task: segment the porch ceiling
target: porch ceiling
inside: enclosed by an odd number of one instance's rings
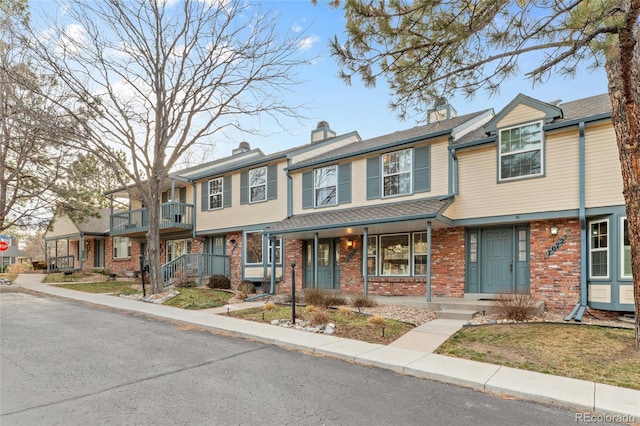
[[[299,215],[295,215],[271,226],[267,231],[273,234],[302,239],[312,238],[317,233],[324,238],[352,235],[363,235],[365,226],[370,234],[422,231],[427,229],[426,221],[431,219],[433,228],[447,227],[444,223],[437,221],[438,215],[447,205],[449,201],[436,198],[406,201],[345,209],[334,209]]]

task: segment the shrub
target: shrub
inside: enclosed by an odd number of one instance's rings
[[[246,294],[251,294],[256,293],[255,285],[252,281],[244,280],[239,285],[237,289],[238,292]]]
[[[208,287],[212,289],[230,289],[231,287],[231,283],[229,278],[223,275],[212,275],[209,279],[207,286]]]
[[[346,298],[342,295],[338,293],[331,291],[329,291],[326,299],[325,304],[326,307],[343,305],[347,304]]]
[[[276,307],[275,303],[274,303],[270,301],[266,303],[265,302],[264,309],[268,311],[275,309]]]
[[[181,278],[177,278],[172,281],[172,285],[177,288],[193,288],[197,286],[197,284],[194,279],[186,277],[179,277]]]
[[[342,295],[334,291],[329,290],[315,289],[305,289],[303,293],[304,303],[316,306],[321,306],[328,307],[333,306],[342,305],[346,304],[346,300]]]
[[[351,304],[354,308],[373,307],[377,306],[377,302],[374,300],[365,295],[355,295],[351,297]]]
[[[338,309],[338,313],[342,315],[350,315],[352,312],[353,311],[349,308],[345,306],[340,306]]]
[[[328,323],[331,319],[330,313],[323,309],[318,309],[313,312],[310,319],[311,326],[315,326]]]
[[[537,300],[529,295],[519,291],[511,293],[507,292],[498,294],[496,299],[492,303],[492,311],[499,316],[506,319],[514,321],[525,321],[532,318],[536,312]]]
[[[6,265],[4,269],[4,272],[11,274],[19,274],[29,270],[32,270],[32,266],[27,264],[17,263],[15,263],[10,265]]]
[[[305,312],[310,313],[315,311],[316,309],[314,305],[307,305],[305,308]]]
[[[367,321],[371,324],[376,325],[383,325],[385,321],[385,320],[383,317],[379,316],[370,316]]]

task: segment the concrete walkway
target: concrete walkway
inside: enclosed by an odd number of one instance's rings
[[[580,380],[527,371],[434,354],[433,350],[462,326],[462,321],[448,320],[435,320],[416,328],[388,346],[363,342],[327,335],[310,333],[233,318],[225,315],[212,315],[213,310],[191,311],[168,306],[147,303],[105,294],[94,294],[65,289],[41,283],[42,275],[22,274],[15,280],[18,286],[29,290],[113,308],[137,312],[210,328],[224,333],[286,348],[330,356],[353,363],[375,366],[400,373],[544,403],[553,403],[579,410],[621,416],[612,418],[614,422],[640,422],[640,391]],[[218,313],[227,313],[227,307],[222,307]],[[238,305],[230,305],[229,309],[242,307]],[[259,306],[263,302],[252,302]]]

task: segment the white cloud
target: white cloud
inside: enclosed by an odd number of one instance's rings
[[[304,28],[298,24],[296,23],[294,24],[293,24],[292,28],[291,28],[293,32],[298,33],[299,33],[304,30]]]
[[[305,51],[311,49],[315,43],[319,41],[319,37],[315,35],[311,35],[307,37],[306,37],[299,42],[298,45],[298,49],[302,51]]]
[[[77,54],[82,48],[86,39],[86,30],[81,24],[69,24],[66,28],[64,33],[58,41],[56,49],[57,53],[62,55],[69,54]]]

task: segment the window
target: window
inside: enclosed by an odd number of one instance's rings
[[[399,235],[386,235],[380,236],[381,257],[382,275],[409,275],[409,234],[401,234]]]
[[[131,248],[130,239],[126,237],[113,237],[113,255],[114,259],[118,259],[129,258],[131,257]]]
[[[608,242],[608,220],[590,222],[590,278],[609,278],[608,258],[609,256]]]
[[[427,271],[427,232],[422,232],[420,233],[413,233],[413,267],[414,275],[426,275]]]
[[[630,237],[627,218],[622,218],[621,222],[622,239],[621,237],[622,245],[622,257],[621,255],[622,263],[622,277],[627,278],[632,278],[631,253]]]
[[[267,167],[266,166],[254,169],[249,171],[249,183],[250,201],[251,203],[256,202],[265,201],[267,193]]]
[[[383,197],[387,197],[391,196],[409,194],[411,193],[412,153],[410,149],[393,152],[382,155],[383,181]]]
[[[500,161],[499,180],[506,180],[531,176],[537,176],[542,174],[542,122],[526,125],[503,130],[500,131],[499,152]]]
[[[220,178],[213,179],[208,182],[209,194],[209,210],[219,209],[223,207],[223,177],[218,177]]]
[[[263,239],[262,232],[247,232],[245,235],[245,264],[263,264]]]
[[[377,275],[377,236],[369,236],[367,243],[367,273],[370,275]]]
[[[337,205],[337,165],[316,169],[314,171],[315,207],[333,205]]]
[[[518,262],[526,262],[528,259],[528,249],[527,234],[527,230],[518,230]]]
[[[268,264],[271,265],[272,261],[272,253],[273,245],[275,241],[275,262],[276,264],[280,264],[282,263],[281,259],[281,255],[282,239],[278,238],[274,241],[270,238],[269,243]]]
[[[469,235],[469,262],[474,263],[478,262],[478,234],[475,232]]]

